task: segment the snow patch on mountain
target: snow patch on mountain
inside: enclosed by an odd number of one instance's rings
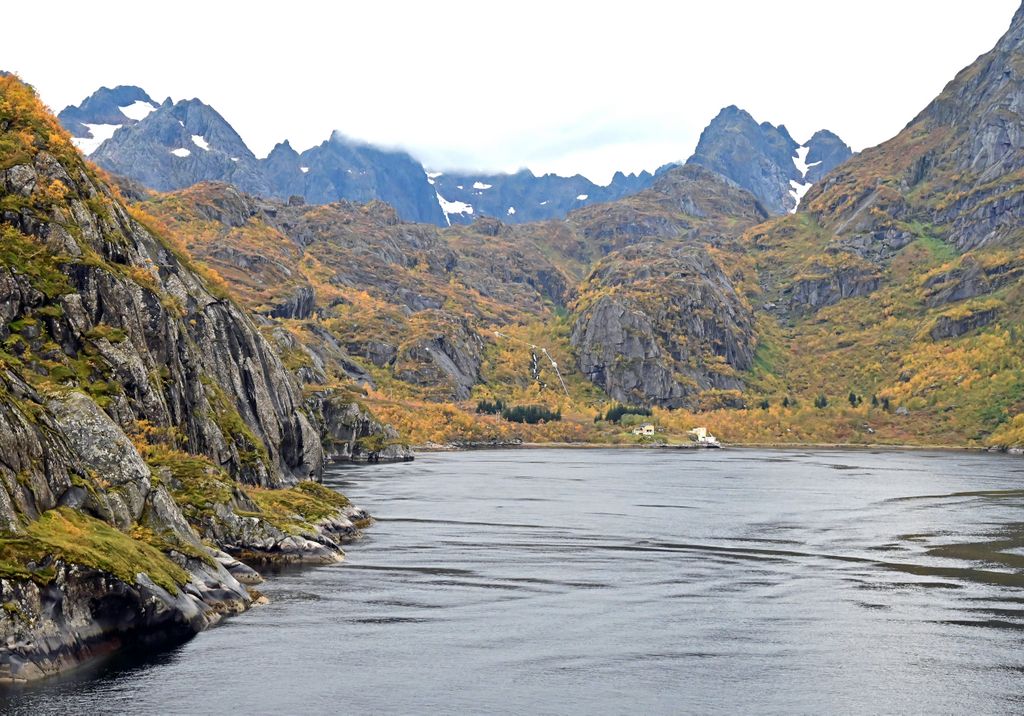
[[[123,125],[101,124],[86,124],[84,125],[89,131],[92,137],[72,137],[72,142],[84,155],[89,156],[105,141],[113,136],[114,132]]]
[[[507,215],[513,215],[517,212],[514,206],[510,206],[507,210]]]
[[[178,157],[183,158],[187,157],[191,155],[191,151],[186,148],[178,148],[170,151],[170,153]]]
[[[138,100],[129,105],[119,107],[120,111],[128,118],[136,121],[140,121],[146,117],[158,107],[144,100]]]
[[[202,135],[191,135],[191,141],[197,146],[201,149],[205,151],[209,151],[209,144],[206,140]]]
[[[486,190],[492,188],[493,185],[484,183],[479,181],[475,181],[473,185],[473,189],[482,190]]]
[[[589,195],[587,194],[579,194],[576,198],[577,201],[585,201],[587,200]]]
[[[820,161],[810,164],[806,162],[810,147],[805,145],[797,148],[793,161],[795,168],[800,175],[801,181],[790,180],[791,189],[789,194],[795,199],[795,204],[790,213],[796,212],[803,198],[811,187],[812,183],[806,181],[806,177],[808,172],[811,168],[820,164]]]
[[[449,226],[452,224],[448,216],[456,214],[467,214],[472,215],[474,212],[472,205],[459,201],[448,201],[437,192],[435,191],[438,203],[445,216],[446,221]]]

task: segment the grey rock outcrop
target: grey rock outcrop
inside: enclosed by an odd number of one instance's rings
[[[994,308],[988,308],[980,310],[971,311],[963,315],[943,315],[938,317],[929,332],[929,336],[935,341],[962,336],[969,332],[992,323],[998,315],[998,310]]]
[[[578,354],[578,363],[581,370],[594,384],[602,387],[613,399],[626,404],[654,404],[675,408],[683,404],[691,393],[675,379],[669,360],[656,339],[654,326],[650,318],[642,311],[611,298],[602,298],[577,320],[571,337]]]
[[[396,358],[396,377],[415,385],[437,386],[455,400],[464,400],[469,397],[472,387],[479,379],[483,341],[466,319],[435,312],[436,320],[430,335],[414,339],[401,348]]]
[[[831,306],[846,298],[867,296],[880,288],[882,280],[878,272],[867,267],[836,267],[814,267],[813,275],[799,277],[783,292],[788,295],[788,303],[790,310],[798,312],[804,311],[812,312],[827,306]]]
[[[328,459],[375,462],[409,461],[413,459],[412,450],[400,441],[398,433],[390,426],[377,421],[368,411],[356,402],[343,400],[328,393],[318,393],[311,396],[310,401],[322,430],[322,440]]]
[[[698,393],[708,389],[737,390],[743,386],[733,370],[743,371],[751,367],[755,342],[752,313],[720,269],[698,248],[677,249],[657,263],[652,259],[657,250],[644,243],[622,251],[624,261],[636,261],[639,256],[650,256],[651,274],[651,291],[634,291],[630,297],[603,296],[579,313],[570,336],[581,371],[614,399],[625,404],[655,405],[670,408],[695,406]],[[614,254],[596,268],[590,280],[599,280],[604,287],[614,287],[629,284],[626,274],[615,271],[619,257]],[[716,355],[732,368],[723,372],[707,358]]]
[[[0,684],[32,681],[66,671],[105,655],[127,643],[144,643],[153,648],[181,642],[218,621],[225,615],[244,611],[252,600],[245,588],[222,567],[195,563],[190,582],[175,594],[141,574],[133,585],[103,571],[57,560],[51,567],[53,576],[45,586],[32,581],[0,580],[0,597],[5,605],[4,613],[0,615],[0,628],[6,636],[6,644],[0,651]]]
[[[808,149],[806,160],[808,170],[803,180],[814,185],[822,180],[827,174],[850,158],[853,154],[852,149],[835,134],[828,130],[818,130],[805,145]]]
[[[743,385],[738,373],[752,366],[755,339],[753,311],[709,252],[707,247],[735,240],[744,229],[763,221],[767,213],[755,197],[720,175],[695,165],[666,171],[651,188],[629,200],[608,206],[595,217],[588,215],[597,209],[580,211],[571,218],[584,233],[611,252],[595,264],[580,290],[570,339],[581,371],[617,402],[668,407],[696,407],[701,391],[739,389]]]

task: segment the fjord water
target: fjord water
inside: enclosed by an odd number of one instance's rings
[[[1002,456],[936,452],[513,450],[425,455],[409,464],[336,468],[325,479],[379,518],[340,566],[289,570],[270,577],[262,589],[273,601],[155,658],[21,691],[4,705],[12,713],[306,713],[377,712],[571,713],[788,712],[905,713],[1012,712],[1024,709],[1024,461]]]

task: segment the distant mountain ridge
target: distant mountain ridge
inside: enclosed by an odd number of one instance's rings
[[[649,187],[660,170],[654,174],[644,171],[639,174],[625,174],[618,171],[607,186],[598,185],[581,175],[567,177],[551,174],[536,176],[527,168],[513,174],[480,174],[439,172],[428,174],[428,180],[434,185],[450,223],[470,224],[475,216],[489,216],[501,219],[507,223],[523,223],[564,217],[568,212],[590,204],[611,201],[636,193]]]
[[[606,187],[581,176],[535,175],[527,169],[514,173],[431,172],[405,151],[383,149],[348,139],[336,131],[321,144],[299,153],[285,139],[264,159],[257,159],[234,129],[215,109],[196,99],[155,103],[141,87],[121,86],[100,89],[79,105],[65,108],[58,116],[81,150],[101,167],[160,191],[175,191],[203,181],[222,181],[259,196],[319,204],[342,200],[361,202],[381,200],[394,206],[401,220],[439,225],[467,224],[484,215],[513,224],[564,218],[568,212],[595,203],[618,200],[649,188],[657,176],[677,163],[667,164],[654,173],[625,174],[618,171]],[[822,130],[801,148],[782,126],[758,125],[745,111],[729,106],[707,128],[690,163],[702,164],[755,194],[771,214],[789,212],[809,186],[852,154],[835,134]],[[796,163],[802,155],[808,165],[801,171]]]

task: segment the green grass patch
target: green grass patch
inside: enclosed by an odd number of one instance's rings
[[[51,581],[54,575],[52,560],[58,559],[105,571],[130,584],[134,584],[138,573],[145,573],[157,584],[175,594],[188,580],[188,574],[153,545],[137,540],[101,521],[69,508],[58,508],[46,512],[28,526],[24,534],[7,534],[0,536],[0,576],[20,579],[32,579],[41,584]]]
[[[72,289],[65,274],[61,271],[54,257],[41,242],[22,233],[12,226],[0,226],[0,264],[7,266],[16,273],[26,275],[32,286],[50,298],[70,293]]]
[[[345,496],[318,483],[308,481],[304,481],[293,487],[284,489],[270,489],[254,487],[247,487],[243,490],[259,507],[261,512],[258,516],[284,532],[293,533],[311,530],[318,521],[334,515],[350,503]]]
[[[213,516],[216,504],[227,504],[232,500],[233,482],[224,471],[213,465],[207,457],[196,456],[160,445],[144,447],[141,452],[156,476],[169,473],[167,488],[189,522],[196,525]]]

